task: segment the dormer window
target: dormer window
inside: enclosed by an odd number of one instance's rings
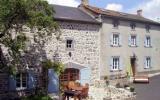
[[[119,22],[118,20],[113,20],[113,28],[118,28]]]
[[[146,27],[146,32],[150,32],[151,27],[149,26],[151,25],[146,25],[145,29]]]
[[[135,23],[131,23],[130,26],[132,30],[135,30],[136,24]]]

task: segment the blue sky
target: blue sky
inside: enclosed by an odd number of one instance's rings
[[[93,6],[94,6],[107,9],[118,11],[130,13],[132,13],[136,14],[136,11],[140,9],[144,10],[143,11],[143,16],[154,20],[157,20],[157,18],[160,18],[160,0],[89,0],[89,4]],[[81,0],[46,0],[51,4],[55,4],[68,6],[77,7],[81,2]]]

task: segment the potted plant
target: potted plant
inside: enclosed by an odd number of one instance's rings
[[[107,86],[109,85],[109,81],[108,76],[104,76],[104,79]]]
[[[130,88],[130,92],[134,92],[135,90],[135,89],[132,85]]]

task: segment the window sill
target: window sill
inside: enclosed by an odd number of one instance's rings
[[[152,48],[152,46],[143,46],[146,48]]]
[[[122,47],[122,45],[111,45],[111,47]]]
[[[115,70],[110,70],[110,72],[121,72],[123,70],[117,69]]]
[[[136,45],[129,45],[129,47],[139,47]]]
[[[21,88],[16,88],[17,91],[24,90],[28,89],[26,88],[28,87],[19,87]]]
[[[148,68],[143,68],[146,70],[150,70],[152,68],[150,67]]]
[[[72,48],[66,48],[66,51],[74,51],[74,49]]]

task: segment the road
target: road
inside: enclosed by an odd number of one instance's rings
[[[135,100],[160,100],[160,75],[156,76],[155,76],[151,78],[150,79],[150,83],[148,84],[134,84],[135,90],[137,94],[137,99]]]

